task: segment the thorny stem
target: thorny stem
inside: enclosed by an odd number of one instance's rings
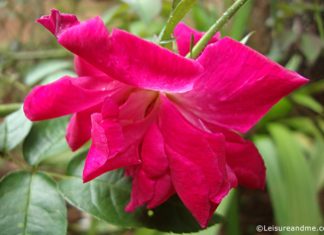
[[[187,58],[197,58],[198,56],[205,47],[209,41],[215,34],[217,32],[221,29],[236,12],[249,0],[237,0],[231,5],[215,23],[209,29],[193,48],[191,52],[186,55]]]
[[[1,104],[0,107],[0,117],[4,117],[9,114],[17,110],[21,107],[22,104],[20,103],[12,103],[8,104]]]

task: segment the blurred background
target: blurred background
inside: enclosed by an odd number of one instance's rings
[[[222,30],[222,36],[230,36],[238,40],[245,40],[249,46],[290,69],[296,71],[310,79],[310,83],[281,101],[271,111],[246,137],[251,139],[255,142],[263,156],[267,167],[267,188],[263,191],[255,191],[239,188],[231,193],[221,205],[217,212],[225,216],[225,223],[210,228],[199,233],[205,235],[227,234],[231,235],[248,234],[296,234],[292,232],[256,232],[255,225],[317,225],[323,223],[324,203],[324,49],[324,0],[250,0]],[[26,154],[40,155],[42,159],[42,167],[59,173],[64,172],[68,161],[73,155],[66,146],[64,138],[66,119],[53,123],[46,129],[31,125],[24,117],[19,107],[25,96],[33,86],[53,81],[64,75],[74,75],[72,55],[59,46],[52,35],[35,23],[35,19],[50,12],[51,7],[74,14],[81,20],[100,15],[109,29],[116,27],[124,29],[149,40],[155,41],[171,11],[173,3],[169,0],[75,0],[57,1],[53,0],[0,0],[0,153],[0,177],[11,171],[21,168]],[[87,214],[69,206],[68,213],[68,234],[74,235],[81,234],[115,234],[158,235],[163,233],[147,229],[127,230],[98,221]],[[233,0],[199,0],[183,21],[203,32],[232,4]],[[41,146],[38,151],[27,149],[37,137]],[[7,154],[12,156],[11,161],[6,158]],[[305,232],[297,234],[318,234]],[[37,132],[37,128],[42,129],[41,133]]]

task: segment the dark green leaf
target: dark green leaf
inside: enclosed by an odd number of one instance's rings
[[[124,209],[129,200],[131,184],[128,178],[126,178],[121,170],[112,171],[88,183],[83,184],[81,177],[84,162],[85,154],[84,152],[74,158],[68,166],[68,174],[72,176],[68,179],[62,180],[59,184],[59,188],[68,202],[80,209],[87,212],[92,215],[107,222],[121,226],[129,227],[140,226],[139,213],[126,213]]]
[[[14,148],[20,143],[21,143],[26,136],[29,132],[31,128],[32,124],[25,116],[24,112],[23,112],[22,108],[17,111],[13,113],[12,113],[5,118],[3,123],[1,123],[0,128],[0,151],[3,152],[10,150]]]
[[[31,131],[25,140],[23,146],[23,151],[24,157],[27,162],[32,165],[36,165],[45,159],[63,152],[68,150],[65,138],[66,128],[68,120],[68,117],[59,118],[47,121],[39,122],[33,125]]]
[[[153,210],[153,216],[145,216],[144,220],[146,227],[161,230],[159,231],[178,233],[187,233],[198,232],[201,228],[189,211],[185,208],[183,204],[177,196],[174,196],[167,201],[167,202]],[[209,226],[213,225],[221,221],[221,217],[214,215],[209,224]]]
[[[62,235],[66,234],[67,225],[66,216],[66,209],[64,201],[58,193],[54,182],[48,177],[40,173],[32,174],[28,172],[16,172],[4,177],[0,183],[0,233],[4,235],[58,235]]]
[[[178,233],[191,232],[195,232],[200,230],[199,226],[192,216],[177,198],[173,198],[162,205],[153,210],[153,215],[149,216],[146,210],[142,208],[133,213],[126,213],[124,209],[130,198],[131,183],[129,178],[125,177],[122,170],[115,170],[87,183],[82,183],[81,175],[84,163],[85,153],[82,153],[74,158],[68,166],[68,174],[72,177],[62,180],[59,184],[59,188],[67,201],[76,207],[92,215],[109,223],[124,227],[146,227],[165,231]],[[214,224],[220,220],[217,216],[212,220],[210,225]]]
[[[296,93],[292,95],[292,99],[297,103],[300,105],[304,106],[313,111],[318,113],[322,113],[323,112],[323,108],[322,104],[315,99],[311,96],[306,94],[298,93]]]

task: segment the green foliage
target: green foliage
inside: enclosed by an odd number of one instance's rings
[[[47,176],[41,173],[37,173],[33,174],[25,171],[21,171],[12,173],[3,178],[0,184],[0,227],[1,229],[0,234],[7,235],[21,234],[24,235],[61,235],[66,233],[67,228],[66,209],[64,201],[56,190],[55,182]]]
[[[29,71],[25,78],[25,83],[28,85],[34,85],[38,83],[42,80],[46,78],[46,77],[54,74],[60,71],[71,67],[72,65],[73,64],[69,61],[63,60],[51,60],[53,61],[49,61],[43,62],[38,64]],[[67,75],[69,74],[64,74]]]
[[[302,52],[306,58],[308,63],[313,64],[318,58],[320,56],[321,52],[324,47],[324,42],[318,36],[311,34],[305,34],[301,36],[300,48]]]
[[[67,170],[69,177],[59,182],[59,189],[67,201],[76,207],[100,219],[112,224],[127,228],[136,227],[146,227],[156,229],[161,231],[179,233],[200,231],[200,227],[192,216],[178,199],[174,197],[162,205],[153,210],[153,215],[149,215],[148,211],[144,209],[138,209],[136,212],[130,213],[125,212],[125,207],[130,199],[131,182],[124,174],[122,170],[116,170],[105,174],[83,185],[81,177],[84,163],[85,153],[81,153],[72,160],[69,165]],[[209,225],[212,225],[220,221],[219,217],[215,216]]]
[[[22,109],[16,110],[31,87],[55,81],[63,76],[74,76],[72,58],[62,49],[53,51],[52,39],[46,38],[38,32],[34,34],[28,31],[30,43],[25,43],[26,39],[8,40],[10,44],[0,47],[5,49],[0,56],[0,99],[4,104],[0,104],[0,113],[3,118],[0,129],[0,173],[4,174],[18,168],[23,171],[14,172],[4,176],[0,183],[0,234],[9,235],[67,234],[67,212],[63,197],[73,206],[90,215],[90,219],[82,214],[82,220],[70,223],[71,234],[113,234],[132,227],[135,235],[165,235],[170,232],[177,233],[193,233],[197,235],[215,235],[220,233],[221,226],[225,227],[225,234],[231,235],[242,234],[255,234],[255,231],[246,231],[244,221],[239,221],[241,215],[248,216],[239,201],[242,191],[233,191],[223,200],[217,211],[224,219],[216,215],[207,229],[201,230],[197,223],[176,196],[172,198],[161,206],[149,211],[143,207],[132,213],[126,213],[124,209],[130,198],[131,183],[121,170],[112,171],[84,185],[81,178],[86,152],[79,153],[67,164],[72,154],[68,148],[64,138],[68,117],[39,122],[33,124],[25,117]],[[276,224],[281,225],[320,225],[324,220],[319,210],[320,205],[317,197],[324,187],[324,106],[322,101],[324,89],[323,70],[320,64],[323,58],[324,38],[323,18],[324,6],[321,1],[272,1],[264,2],[270,7],[265,10],[271,10],[266,22],[260,22],[272,32],[268,34],[271,42],[269,57],[283,64],[289,69],[298,71],[312,79],[308,85],[276,104],[271,110],[247,136],[253,138],[265,161],[267,168],[267,192],[270,196]],[[173,49],[174,41],[172,34],[177,23],[182,20],[202,31],[207,31],[226,8],[233,4],[234,0],[215,1],[211,4],[207,1],[185,0],[122,0],[118,1],[99,1],[94,4],[107,4],[106,8],[98,7],[102,12],[98,13],[87,5],[84,11],[79,6],[83,1],[67,1],[58,5],[70,12],[77,8],[83,19],[100,14],[109,29],[117,27],[159,43],[166,48]],[[251,17],[259,1],[249,0],[225,27],[221,28],[222,36],[230,36],[247,44],[259,36],[262,30],[251,28],[251,22],[260,20]],[[30,11],[16,13],[13,5],[8,0],[1,4],[1,10],[11,9],[10,19],[18,19],[24,22],[23,29],[36,28],[27,24],[38,16],[43,6],[41,2],[36,7],[37,15],[25,17]],[[30,1],[13,0],[19,5],[18,9],[23,9]],[[0,17],[1,26],[7,25],[2,19],[7,17]],[[13,31],[22,31],[13,25]],[[292,235],[281,231],[280,235]],[[67,175],[62,173],[67,166]],[[88,220],[95,221],[88,226]],[[164,24],[163,30],[157,38]],[[48,175],[55,176],[55,180]],[[262,44],[265,38],[261,38]]]
[[[280,225],[303,226],[318,226],[322,223],[317,200],[317,193],[310,166],[305,157],[299,143],[295,139],[292,133],[284,126],[277,124],[270,125],[270,132],[274,142],[268,137],[260,137],[256,138],[256,143],[265,161],[267,168],[267,181],[270,194],[274,208],[277,223]],[[314,234],[313,232],[307,233],[303,234]],[[283,232],[280,234],[289,234]]]
[[[129,4],[134,9],[144,22],[148,23],[160,14],[162,7],[162,1],[160,0],[150,1],[152,0],[122,0],[125,2]]]
[[[51,157],[69,150],[65,138],[66,127],[68,122],[68,117],[61,118],[35,123],[32,128],[30,132],[26,138],[23,144],[23,152],[25,160],[31,165],[37,165],[42,161]]]
[[[20,144],[30,131],[32,124],[25,116],[23,111],[22,108],[17,111],[9,115],[5,118],[3,123],[0,124],[0,152],[5,152],[11,150],[17,146],[19,144]]]

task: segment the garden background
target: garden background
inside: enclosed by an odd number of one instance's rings
[[[245,39],[248,45],[270,58],[310,79],[310,83],[279,102],[246,136],[255,142],[265,161],[267,168],[267,187],[263,192],[239,188],[228,196],[217,211],[223,218],[221,224],[196,233],[206,235],[225,234],[229,235],[248,234],[296,234],[292,232],[256,232],[256,225],[311,225],[318,226],[323,223],[324,203],[324,2],[320,0],[249,0],[222,30],[222,36],[229,36],[239,40]],[[72,154],[65,142],[65,130],[68,118],[64,118],[31,124],[25,117],[20,107],[26,95],[34,85],[48,83],[57,79],[64,75],[74,75],[72,55],[57,44],[55,38],[34,22],[36,18],[49,13],[52,8],[78,15],[81,20],[100,15],[109,29],[117,27],[150,40],[155,40],[163,27],[172,9],[172,2],[167,0],[71,0],[63,1],[45,0],[0,0],[0,7],[0,165],[0,178],[18,169],[36,169],[53,173],[46,175],[52,183],[53,198],[34,197],[35,203],[58,203],[55,189],[55,182],[60,182],[66,171],[77,171],[78,160],[84,156],[82,150]],[[59,226],[67,227],[68,235],[85,234],[89,235],[102,234],[115,234],[158,235],[164,233],[144,228],[126,229],[110,220],[111,214],[103,215],[90,209],[85,213],[68,204],[67,213],[68,223],[62,217],[59,225],[34,212],[20,211],[23,215],[42,220],[53,230],[61,231]],[[202,0],[197,2],[183,20],[201,31],[207,30],[215,21],[233,2],[232,0]],[[29,193],[16,195],[11,199],[3,199],[8,185],[1,185],[0,190],[0,235],[12,235],[1,232],[7,226],[11,226],[12,221],[8,221],[3,206],[26,200]],[[16,184],[24,190],[31,190],[23,183],[25,175],[21,175],[11,183]],[[319,234],[319,232],[304,232],[299,234]],[[95,195],[101,200],[106,200],[102,195]]]

